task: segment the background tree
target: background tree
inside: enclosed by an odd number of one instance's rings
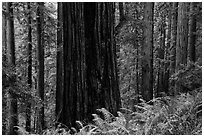
[[[45,128],[44,117],[44,51],[43,28],[43,21],[44,23],[43,16],[43,7],[44,3],[40,2],[41,3],[36,3],[38,4],[37,9],[37,18],[36,16],[37,24],[37,52],[38,68],[38,83],[37,85],[39,96],[42,102],[42,105],[39,112],[39,121],[38,125],[39,131],[43,130]]]
[[[188,39],[189,37],[188,44],[188,57],[190,61],[195,62],[196,60],[195,50],[196,38],[196,19],[195,12],[196,4],[195,2],[191,2],[190,5],[190,10],[189,25],[189,35]]]
[[[157,81],[156,84],[156,89],[155,96],[157,97],[161,96],[166,93],[169,94],[168,90],[169,84],[169,75],[170,69],[169,71],[170,59],[170,54],[169,49],[170,51],[171,35],[171,13],[172,7],[171,3],[160,3],[160,2],[155,4],[155,20],[154,31],[155,29],[154,36],[154,40],[155,44],[154,51],[156,51],[154,65],[155,65],[154,69],[157,74],[156,75],[155,80]]]
[[[31,91],[32,85],[32,43],[31,45],[32,41],[32,35],[31,20],[30,2],[27,3],[27,8],[29,12],[28,17],[28,48],[27,46],[28,54],[28,60],[27,75],[28,79],[27,81],[30,89]],[[26,124],[26,129],[29,133],[30,132],[31,124],[31,104],[29,101],[27,105],[27,110],[26,115],[27,113]]]
[[[164,66],[165,49],[166,43],[165,45],[166,33],[166,13],[165,8],[166,10],[165,6],[162,5],[165,3],[157,3],[156,7],[157,9],[158,15],[157,22],[154,24],[158,23],[156,27],[157,28],[159,29],[156,32],[158,31],[158,40],[157,57],[157,61],[158,59],[157,65],[158,63],[157,69],[158,67],[157,76],[157,93],[156,91],[157,95],[155,96],[161,96],[162,92],[164,92],[164,75],[165,71]]]
[[[178,2],[174,2],[172,5],[172,23],[171,27],[172,25],[171,32],[171,41],[170,56],[170,75],[174,74],[175,73],[176,63],[176,50],[177,34],[177,27],[178,11]],[[170,89],[174,91],[175,91],[174,86],[175,88],[175,84],[174,81],[171,87],[173,87],[173,89]],[[175,94],[175,92],[172,93]]]
[[[144,100],[149,101],[152,99],[153,99],[153,15],[154,3],[145,3],[144,8],[144,20],[145,24],[144,29],[144,39],[142,49],[142,61],[141,59],[142,65],[142,79],[141,84],[142,82],[141,88],[142,96]]]
[[[167,35],[166,33],[167,37],[166,40],[165,55],[164,71],[164,92],[169,95],[170,94],[169,91],[169,84],[170,68],[170,50],[171,46],[170,48],[171,42],[171,21],[172,11],[171,13],[172,9],[172,3],[167,3],[167,16],[166,21],[167,19],[166,23],[167,21]]]
[[[14,32],[14,27],[13,10],[12,4],[13,3],[10,2],[6,3],[7,11],[7,41],[7,50],[8,62],[11,67],[15,70],[15,49]],[[17,102],[17,99],[15,93],[16,91],[12,87],[8,94],[8,105],[9,109],[8,114],[8,122],[9,120],[8,129],[8,134],[13,135],[17,134],[16,133],[15,129],[14,131],[14,126],[17,126],[18,120]],[[9,80],[12,85],[14,85],[16,77],[14,73],[11,77],[10,75],[10,80]]]
[[[171,73],[172,75],[175,71],[176,54],[176,43],[177,39],[176,41],[177,37],[177,26],[178,10],[178,3],[176,2],[173,3],[172,12],[172,25],[171,38],[172,36],[171,45],[171,65],[170,63],[171,67]]]
[[[60,1],[58,4],[58,15],[57,32],[57,47],[58,45],[57,50],[57,69],[56,76],[57,74],[56,85],[56,117],[57,121],[62,121],[60,116],[61,116],[60,114],[62,110],[63,106],[63,100],[62,102],[63,94],[63,55],[62,57],[63,53],[63,37],[62,33],[63,29],[62,23],[63,25],[63,19],[62,21],[63,15],[62,8],[62,4]]]
[[[176,53],[176,71],[178,72],[183,67],[187,64],[187,54],[188,38],[188,27],[187,10],[187,3],[181,2],[180,1],[178,8],[178,14],[177,31],[177,36]],[[185,89],[181,89],[181,87],[179,83],[177,81],[176,85],[177,89],[176,87],[177,92],[179,92]]]

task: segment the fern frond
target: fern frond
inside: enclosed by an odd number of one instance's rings
[[[102,109],[97,109],[97,111],[101,112],[106,122],[109,123],[113,122],[115,120],[115,116],[109,112],[109,111],[104,108],[100,108]]]
[[[94,118],[93,121],[96,126],[98,126],[98,128],[104,131],[107,131],[109,127],[109,123],[108,123],[97,115],[98,114],[92,114]]]
[[[126,121],[125,117],[122,113],[118,111],[118,113],[117,111],[118,117],[116,117],[116,121],[120,123],[121,125],[125,126],[126,125]]]
[[[28,132],[27,132],[25,128],[20,126],[13,126],[18,129],[17,132],[18,130],[18,134],[23,135],[28,135],[30,133]]]
[[[80,129],[80,133],[79,131],[78,135],[93,135],[98,133],[99,132],[100,132],[97,126],[96,126],[92,124],[89,124]]]
[[[80,121],[76,121],[76,123],[79,129],[83,128],[83,123]]]

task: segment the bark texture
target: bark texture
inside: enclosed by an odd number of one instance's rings
[[[144,6],[144,20],[145,24],[144,29],[144,39],[142,49],[142,77],[141,88],[142,96],[145,101],[151,101],[149,100],[153,99],[153,14],[154,4],[151,2],[146,2]]]
[[[27,76],[28,79],[27,80],[28,86],[29,84],[29,86],[31,92],[32,84],[32,43],[31,45],[32,41],[32,35],[31,20],[30,2],[27,3],[27,8],[29,12],[28,19],[28,45],[27,49],[28,59]],[[26,110],[26,131],[30,132],[31,128],[31,102],[28,101],[27,107]]]
[[[196,40],[196,21],[195,12],[196,4],[195,2],[191,2],[190,5],[190,10],[189,25],[189,36],[188,51],[188,59],[193,62],[197,61],[196,60],[196,53],[195,48],[196,50],[195,46]]]
[[[178,14],[177,31],[177,35],[176,52],[176,72],[177,72],[183,68],[187,63],[187,55],[188,37],[188,27],[187,10],[187,5],[188,3],[183,2],[179,2],[178,10]],[[176,94],[182,91],[183,92],[185,92],[180,83],[178,82],[176,82],[176,87],[175,94]]]
[[[116,50],[114,38],[114,25],[113,27],[114,19],[114,8],[113,3],[62,3],[63,15],[63,61],[64,80],[62,105],[62,110],[59,114],[60,116],[59,122],[63,123],[69,127],[75,126],[75,120],[83,120],[88,121],[92,118],[91,114],[96,113],[96,109],[103,107],[107,109],[112,113],[116,115],[117,110],[120,108],[120,95],[118,85],[118,81],[116,59]]]
[[[42,102],[42,105],[39,112],[38,125],[38,131],[40,132],[45,128],[44,117],[44,51],[43,34],[43,9],[44,3],[42,2],[38,2],[40,3],[37,3],[37,35],[37,56],[38,68],[37,77],[38,81],[37,88],[39,95],[40,98]]]
[[[10,2],[6,3],[7,15],[7,41],[6,39],[7,45],[7,53],[8,63],[14,70],[15,68],[15,48],[14,31],[14,27],[13,10],[12,4],[13,3]],[[16,91],[12,88],[11,88],[8,94],[8,134],[10,135],[14,135],[18,133],[14,130],[14,126],[17,126],[18,121],[17,104],[17,99],[15,93]],[[9,81],[11,85],[13,85],[15,84],[15,80],[16,78],[14,73],[11,77],[10,75],[10,79]]]

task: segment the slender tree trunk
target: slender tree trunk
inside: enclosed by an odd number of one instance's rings
[[[175,71],[176,63],[176,51],[177,35],[177,26],[178,10],[178,2],[173,2],[172,13],[172,25],[171,38],[172,38],[171,45],[171,62],[170,67],[171,65],[171,70],[170,74],[172,75]]]
[[[63,121],[61,116],[60,113],[62,112],[63,104],[63,37],[62,33],[63,25],[62,27],[63,23],[63,19],[62,21],[63,16],[62,7],[62,3],[60,2],[58,2],[58,17],[57,34],[57,72],[56,76],[57,74],[56,91],[56,120],[59,121]]]
[[[32,36],[31,20],[30,2],[28,2],[27,5],[28,6],[27,9],[29,10],[28,23],[28,46],[27,50],[28,54],[28,63],[27,74],[28,72],[27,77],[28,78],[27,81],[31,92],[32,84],[32,43],[31,45],[32,41],[32,37],[31,34]],[[30,132],[31,128],[31,102],[28,102],[26,112],[27,117],[26,118],[26,131]]]
[[[127,19],[125,17],[124,9],[123,2],[119,2],[119,8],[120,20],[118,24],[115,28],[115,33],[116,35],[120,33],[121,28],[127,23]]]
[[[144,39],[142,49],[142,83],[141,87],[143,99],[147,101],[151,101],[149,100],[153,99],[153,15],[154,3],[150,2],[146,2],[144,6],[144,20],[145,24],[144,29]]]
[[[171,41],[171,15],[172,17],[171,13],[172,3],[169,3],[170,9],[168,12],[167,23],[167,37],[165,51],[165,59],[164,68],[165,66],[164,71],[164,89],[165,93],[169,94],[169,79],[170,67],[169,69],[170,65],[170,52],[169,52]]]
[[[6,57],[7,51],[6,52],[7,48],[6,45],[7,47],[6,35],[7,23],[6,14],[4,13],[2,13],[2,62],[6,62],[7,61]],[[3,96],[4,98],[6,93],[4,92],[2,92],[2,135],[6,135],[7,127],[7,122],[6,124],[7,117],[6,115],[8,111],[7,110],[7,100],[5,100],[4,101]],[[2,68],[2,78],[3,79],[1,80],[6,79],[6,74],[3,70]],[[2,9],[3,9],[5,5],[6,7],[6,3],[4,2],[2,2]],[[2,82],[2,89],[4,89],[4,86],[3,81]],[[3,110],[5,111],[3,114]],[[3,66],[3,63],[2,64]]]
[[[135,67],[136,75],[135,74],[136,79],[135,83],[136,83],[135,93],[136,95],[136,99],[135,103],[138,104],[139,100],[140,90],[139,92],[140,88],[139,86],[139,82],[140,78],[139,80],[140,75],[139,70],[139,41],[136,40],[135,39],[134,44],[136,48],[136,58],[135,65],[136,63]],[[134,19],[135,17],[138,22],[139,20],[139,16],[138,11],[136,11],[136,13]],[[135,31],[135,35],[139,35],[137,33],[139,32]],[[137,9],[136,10],[139,10]]]
[[[139,69],[139,47],[140,46],[136,45],[136,57],[137,55],[136,60],[136,67],[135,65],[136,69],[135,72],[136,70],[136,90],[135,88],[136,92],[135,91],[137,98],[136,99],[136,103],[140,102],[139,101],[139,97],[140,93],[139,88],[140,90],[139,85],[139,76],[140,78]]]
[[[179,3],[178,14],[177,32],[178,36],[177,34],[177,39],[176,56],[176,69],[179,70],[181,66],[182,65],[186,65],[187,63],[187,53],[188,37],[188,30],[187,13],[187,3],[183,2],[181,2]]]
[[[162,93],[160,92],[164,92],[164,72],[165,74],[164,64],[165,48],[166,31],[165,26],[165,21],[166,23],[165,17],[166,16],[162,15],[162,22],[160,30],[160,47],[158,49],[158,54],[157,52],[159,60],[158,61],[158,65],[159,67],[157,77],[158,77],[157,90],[158,88],[157,93],[157,97],[161,96]]]
[[[119,11],[120,17],[120,21],[123,21],[125,17],[124,13],[123,2],[119,2]]]
[[[188,38],[188,27],[187,10],[187,3],[183,2],[179,2],[178,12],[178,16],[177,31],[177,37],[176,54],[176,71],[178,72],[181,68],[187,64],[187,54]],[[176,86],[176,91],[177,93],[183,90],[181,87],[181,86],[177,81]]]
[[[14,26],[13,11],[12,4],[13,3],[9,2],[5,4],[7,5],[6,6],[8,15],[7,20],[7,48],[8,62],[11,67],[15,68],[15,49],[14,32]],[[8,117],[8,134],[13,135],[17,134],[15,130],[14,131],[14,126],[17,126],[18,121],[17,104],[17,99],[15,93],[15,91],[11,89],[8,94],[8,110],[9,108]],[[13,74],[10,78],[10,80],[9,80],[12,86],[15,82],[15,74]]]
[[[190,12],[189,27],[189,36],[188,51],[188,57],[190,61],[195,62],[196,60],[195,44],[196,42],[196,23],[195,10],[196,4],[195,2],[191,2],[190,5]]]
[[[178,10],[178,2],[173,2],[172,11],[172,23],[171,30],[172,28],[171,33],[171,41],[170,56],[170,61],[171,59],[170,66],[170,75],[174,74],[175,73],[176,63],[176,51],[177,35],[177,26]],[[171,87],[172,87],[174,88],[170,90],[174,92],[172,94],[174,95],[176,90],[174,89],[175,85],[175,82],[172,82]]]
[[[7,32],[6,34],[7,22],[5,13],[2,13],[2,50],[4,51],[1,51],[6,53],[6,48],[7,50],[6,44],[6,42],[7,44],[6,37]],[[2,8],[3,6],[4,5],[6,4],[4,3],[2,3]]]
[[[39,2],[38,4],[37,2],[37,52],[38,68],[38,84],[37,86],[39,95],[42,102],[42,105],[39,112],[39,116],[38,131],[40,132],[45,128],[44,121],[44,52],[43,35],[43,8],[44,4],[43,2]]]

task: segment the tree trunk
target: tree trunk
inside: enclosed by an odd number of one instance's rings
[[[123,21],[125,17],[124,13],[123,2],[119,2],[119,11],[120,17],[120,21]]]
[[[178,16],[177,31],[177,37],[176,54],[176,71],[178,72],[181,68],[187,64],[187,54],[188,38],[188,27],[187,10],[187,3],[183,2],[179,2],[178,12]],[[179,92],[183,90],[178,82],[176,84],[176,92]]]
[[[153,99],[153,14],[154,4],[151,2],[152,3],[148,2],[144,4],[144,20],[145,24],[144,29],[144,39],[142,49],[142,83],[141,87],[143,99],[146,101],[151,101],[149,100]]]
[[[62,27],[63,23],[63,19],[62,21],[63,16],[62,7],[62,3],[60,2],[58,2],[58,17],[57,34],[57,72],[56,77],[57,75],[56,84],[56,121],[63,121],[61,116],[60,114],[62,110],[63,106],[63,46],[62,48],[63,44],[63,37],[62,33],[63,25]]]
[[[89,88],[92,89],[92,92],[96,92],[96,99],[93,95],[91,100],[95,100],[96,104],[94,104],[94,108],[99,108],[104,107],[109,110],[109,111],[115,115],[117,115],[117,110],[121,107],[120,96],[119,88],[118,83],[118,74],[116,60],[116,48],[114,34],[114,7],[113,3],[96,3],[95,5],[96,15],[92,14],[95,18],[95,25],[97,29],[95,30],[94,34],[96,34],[95,39],[95,40],[91,39],[91,36],[86,35],[86,33],[90,33],[88,29],[88,26],[91,30],[94,26],[90,26],[86,25],[86,21],[87,21],[87,25],[90,21],[87,17],[89,17],[88,13],[90,12],[91,14],[91,10],[89,10],[89,5],[84,4],[86,5],[85,6],[87,13],[85,14],[85,37],[89,39],[89,42],[85,45],[89,45],[90,52],[87,58],[87,64],[88,66],[92,66],[91,70],[87,69],[87,74],[93,70],[95,70],[91,73],[93,78],[89,77],[91,81],[95,81],[96,87],[90,84]],[[90,62],[91,58],[94,58],[89,55],[93,55],[94,54],[92,53],[97,53],[96,56],[97,60],[94,61],[96,62]],[[96,48],[91,48],[96,44]],[[87,44],[92,42],[92,45]],[[95,78],[98,82],[98,84],[96,83]],[[94,69],[94,66],[98,66],[96,67]]]
[[[6,93],[4,92],[3,91],[3,90],[5,86],[5,84],[3,84],[4,79],[6,79],[6,74],[3,70],[2,68],[2,134],[2,135],[6,135],[7,127],[7,125],[6,120],[7,122],[7,117],[6,115],[8,111],[7,110],[7,102],[6,98],[4,98]],[[6,14],[2,12],[2,66],[3,68],[3,62],[6,62],[7,60],[6,58],[7,54],[6,56],[7,52],[7,47],[6,47],[7,45],[6,36],[7,32],[6,34],[7,25],[6,25],[7,23]],[[6,3],[4,2],[2,2],[2,9],[3,9],[5,5],[6,7]]]
[[[171,60],[170,66],[171,70],[170,74],[173,75],[171,74],[175,73],[176,61],[176,51],[177,35],[177,26],[178,10],[178,2],[173,2],[172,13],[172,24],[171,39],[172,37],[170,52],[171,56],[170,60]]]
[[[187,3],[183,2],[181,2],[179,3],[178,14],[178,22],[177,27],[178,25],[177,30],[177,39],[176,56],[176,69],[179,70],[181,66],[182,65],[186,65],[187,63],[187,53],[188,37],[188,30],[187,13]]]
[[[125,18],[124,9],[123,2],[119,2],[119,8],[120,20],[118,24],[115,28],[115,33],[116,35],[120,33],[120,31],[125,24],[127,23],[127,19]]]
[[[158,71],[157,78],[158,76],[157,91],[157,97],[160,97],[162,93],[163,91],[164,93],[164,75],[165,71],[164,66],[165,48],[166,31],[165,24],[166,26],[165,22],[166,24],[165,16],[163,15],[161,15],[162,21],[160,31],[160,47],[158,49],[158,54],[157,52],[159,60],[158,61],[158,67],[159,65]]]
[[[13,3],[9,2],[7,4],[6,2],[7,14],[8,12],[7,21],[7,47],[8,63],[11,67],[15,68],[15,49],[14,32],[14,26],[13,11],[12,4]],[[14,131],[14,126],[17,126],[18,122],[17,104],[17,100],[14,89],[13,88],[9,90],[8,97],[8,111],[9,109],[8,116],[8,133],[9,135],[13,135],[17,134],[15,130]],[[16,77],[15,78],[15,74],[13,74],[10,78],[9,82],[10,80],[11,85],[14,85]]]
[[[77,120],[81,120],[88,111],[86,106],[88,99],[86,98],[81,98],[87,95],[86,91],[85,74],[85,41],[84,37],[83,4],[81,3],[62,3],[63,21],[63,56],[64,80],[63,85],[64,83],[63,90],[63,99],[61,99],[63,104],[61,113],[58,112],[59,116],[60,117],[59,122],[64,124],[68,126],[68,127],[75,126],[75,121]]]
[[[135,68],[136,66],[135,72],[136,70],[136,76],[135,74],[136,80],[136,86],[135,93],[137,97],[136,98],[136,105],[139,101],[139,97],[140,93],[139,88],[140,90],[139,85],[139,79],[140,75],[139,70],[139,47],[137,43],[136,48],[136,57],[137,55],[136,60],[136,64]]]
[[[190,11],[189,26],[189,36],[188,51],[188,57],[190,61],[195,62],[196,60],[195,44],[196,42],[196,23],[195,10],[196,4],[195,2],[191,2],[190,5]]]
[[[177,35],[177,26],[178,10],[178,2],[173,2],[172,11],[172,21],[171,30],[172,28],[171,33],[171,40],[170,55],[170,75],[174,74],[175,73],[176,63],[176,51]],[[172,82],[171,87],[174,89],[169,89],[174,92],[172,94],[174,95],[176,90],[175,90],[174,86],[175,88],[175,82]]]
[[[27,50],[28,54],[28,61],[27,76],[28,80],[27,78],[27,81],[31,92],[32,84],[32,43],[31,45],[32,41],[32,35],[31,20],[30,2],[28,2],[27,5],[28,7],[27,8],[29,12],[28,19],[28,46]],[[26,112],[26,131],[30,132],[31,128],[31,102],[28,102]]]
[[[111,113],[115,114],[120,107],[120,97],[118,85],[118,81],[116,63],[116,50],[114,38],[114,28],[113,24],[114,20],[113,3],[63,3],[63,39],[67,39],[63,41],[64,76],[63,105],[62,112],[59,114],[61,118],[60,122],[68,126],[68,127],[75,126],[75,120],[91,120],[92,118],[91,114],[96,113],[96,109],[104,107],[104,108],[108,109]]]
[[[6,43],[7,43],[6,38],[6,33],[7,35],[6,31],[7,25],[6,14],[4,13],[2,13],[2,52],[6,53],[6,48],[7,50]],[[6,3],[2,3],[2,8],[5,4]]]
[[[170,64],[170,52],[169,52],[171,41],[171,18],[172,14],[171,16],[172,3],[168,3],[169,5],[170,10],[168,11],[167,22],[167,37],[165,49],[165,59],[164,68],[165,66],[164,71],[164,92],[167,94],[169,94],[169,78],[170,68],[169,70]]]
[[[43,35],[43,9],[44,3],[42,2],[38,2],[40,3],[37,3],[37,35],[37,53],[38,69],[38,83],[37,87],[40,99],[41,99],[42,103],[42,105],[39,112],[39,119],[38,128],[38,132],[40,132],[45,128],[44,121],[44,52]]]

